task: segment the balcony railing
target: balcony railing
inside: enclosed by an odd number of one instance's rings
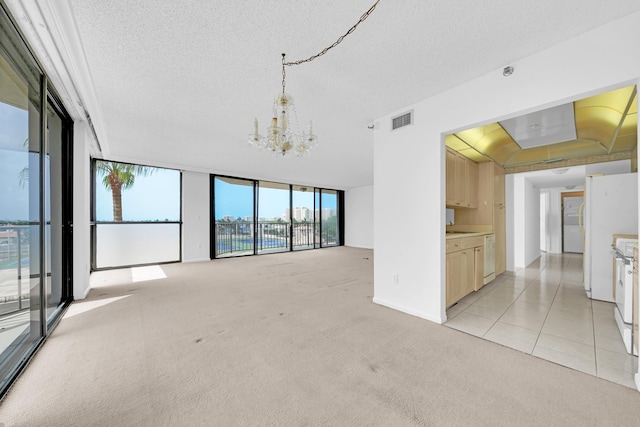
[[[253,222],[229,222],[219,221],[215,222],[216,256],[229,256],[233,254],[252,254],[256,244],[256,252],[273,252],[289,250],[292,241],[294,250],[311,249],[322,240],[322,246],[337,245],[336,225],[331,223],[323,224],[322,236],[317,233],[319,224],[310,222],[293,223],[272,221],[259,221],[254,231]]]
[[[13,225],[11,226],[0,226],[0,315],[12,313],[29,307],[30,249],[29,243],[30,237],[28,225],[22,226]]]

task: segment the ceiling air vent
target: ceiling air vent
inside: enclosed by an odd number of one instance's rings
[[[392,130],[394,130],[405,126],[410,125],[413,123],[413,110],[398,116],[392,118]]]

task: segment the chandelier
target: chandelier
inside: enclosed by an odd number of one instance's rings
[[[249,143],[257,147],[271,152],[276,155],[280,155],[285,156],[289,154],[294,154],[298,157],[306,157],[317,145],[317,137],[313,133],[311,120],[306,133],[293,132],[292,125],[297,129],[297,116],[293,98],[285,92],[285,80],[286,74],[285,67],[287,64],[285,61],[285,55],[283,52],[282,57],[282,93],[275,98],[273,106],[273,117],[270,124],[266,130],[266,136],[259,135],[259,129],[258,120],[254,118],[254,132],[249,135]]]
[[[340,37],[331,45],[320,52],[306,59],[290,62],[285,61],[286,54],[282,53],[282,91],[273,101],[273,113],[270,125],[266,128],[264,136],[260,134],[258,120],[254,118],[254,131],[249,135],[248,142],[256,148],[270,152],[277,156],[285,156],[294,155],[301,158],[308,156],[318,143],[317,136],[313,134],[312,122],[310,121],[306,132],[299,133],[297,118],[293,97],[285,92],[286,66],[299,65],[313,60],[323,55],[328,51],[342,42],[344,38],[350,34],[373,12],[380,0],[377,0],[344,35]]]

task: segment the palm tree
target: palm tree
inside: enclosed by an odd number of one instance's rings
[[[132,187],[134,185],[136,176],[148,176],[155,172],[156,168],[148,167],[137,165],[114,162],[96,161],[96,170],[103,176],[102,182],[105,188],[112,192],[113,212],[113,221],[122,222],[122,191]]]
[[[21,188],[25,188],[29,181],[29,168],[30,167],[26,166],[18,173],[18,181]],[[28,147],[29,143],[29,139],[28,137],[22,142],[22,147]]]

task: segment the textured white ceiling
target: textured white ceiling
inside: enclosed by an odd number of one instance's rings
[[[285,51],[288,60],[304,59],[326,47],[353,25],[374,0],[328,0],[321,2],[306,0],[215,1],[173,0],[69,0],[79,33],[85,54],[105,128],[99,137],[112,159],[340,189],[372,184],[373,136],[367,127],[374,119],[493,70],[640,9],[638,0],[532,0],[528,1],[496,0],[473,2],[466,0],[381,0],[375,12],[338,47],[311,63],[287,68],[287,92],[294,96],[301,128],[312,118],[320,146],[311,159],[278,159],[250,148],[246,142],[256,116],[264,127],[270,117],[273,98],[281,88],[280,54]]]

